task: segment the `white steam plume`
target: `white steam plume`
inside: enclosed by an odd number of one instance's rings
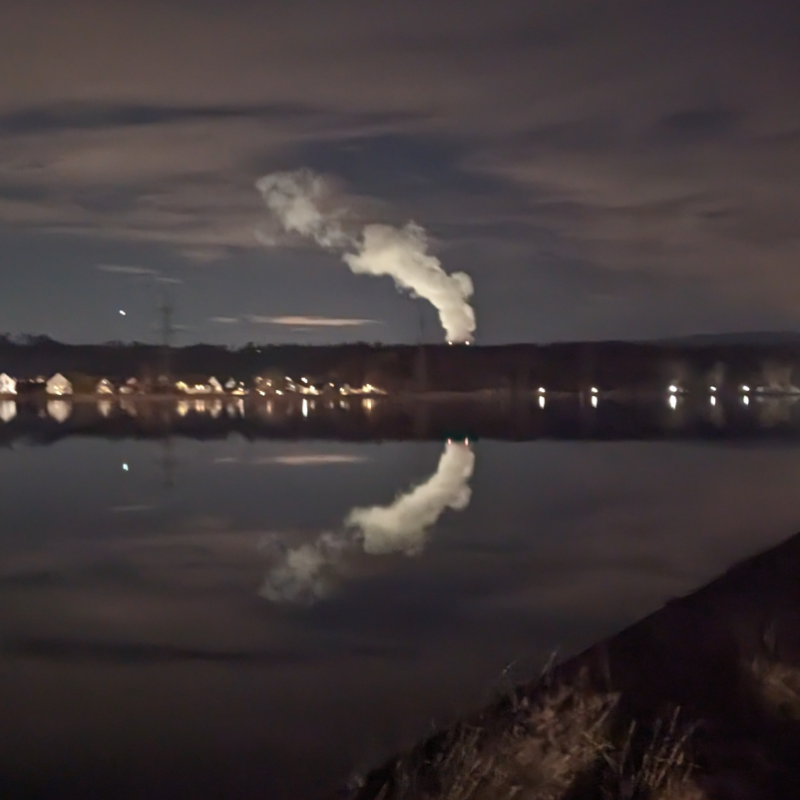
[[[299,170],[294,172],[279,172],[262,177],[255,183],[267,207],[285,232],[296,233],[312,239],[323,248],[341,250],[343,259],[353,273],[392,277],[397,287],[430,302],[437,310],[448,341],[461,343],[472,341],[476,325],[475,314],[469,300],[473,293],[473,282],[465,272],[445,273],[439,260],[428,252],[428,241],[424,229],[414,223],[398,228],[382,224],[367,224],[358,236],[351,236],[344,231],[341,221],[347,209],[336,203],[335,195],[323,178],[308,170]],[[268,246],[275,243],[270,237],[257,232],[258,239]]]
[[[468,483],[473,473],[475,457],[468,443],[448,442],[435,472],[428,480],[396,498],[390,505],[354,509],[347,515],[344,524],[349,533],[324,533],[314,541],[283,552],[262,583],[259,594],[270,601],[310,605],[327,597],[345,571],[347,554],[360,542],[366,554],[379,555],[401,552],[410,555],[419,554],[423,549],[430,529],[446,509],[463,510],[469,503],[472,494]]]

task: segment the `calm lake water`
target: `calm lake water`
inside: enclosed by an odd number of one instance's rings
[[[800,448],[790,439],[651,440],[421,441],[248,440],[234,432],[226,438],[206,441],[69,436],[46,446],[17,439],[0,451],[3,520],[0,553],[0,796],[48,798],[323,798],[348,778],[516,681],[533,675],[553,652],[571,654],[716,576],[736,561],[779,542],[800,529]]]

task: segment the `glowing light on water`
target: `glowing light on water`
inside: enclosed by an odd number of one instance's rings
[[[308,417],[309,407],[308,401],[304,398],[302,401],[301,410],[303,417]]]
[[[710,399],[710,404],[713,406],[715,406],[717,401],[715,396],[712,396]]]
[[[64,400],[49,400],[46,406],[47,412],[50,417],[59,423],[63,423],[71,416],[72,408],[70,403]]]
[[[0,419],[4,422],[9,422],[15,418],[17,414],[17,407],[15,401],[11,400],[2,400],[0,403]]]
[[[749,397],[745,395],[742,399],[743,404],[747,406],[750,402],[750,398]]]
[[[542,409],[544,409],[546,404],[546,400],[544,396],[540,396],[538,400],[539,406]]]
[[[591,398],[591,404],[593,408],[597,408],[598,404],[598,397],[594,394]]]
[[[677,408],[677,397],[673,393],[669,398],[669,404],[670,408],[674,410],[675,409]]]

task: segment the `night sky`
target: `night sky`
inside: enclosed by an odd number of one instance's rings
[[[368,222],[417,222],[425,227],[446,270],[466,270],[474,278],[478,343],[650,337],[699,332],[795,328],[800,320],[800,4],[795,0],[501,0],[388,0],[273,0],[4,0],[0,36],[0,331],[48,334],[63,341],[154,340],[157,299],[166,291],[176,302],[181,342],[395,341],[441,340],[434,309],[398,293],[389,278],[353,276],[337,257],[299,242],[266,248],[253,235],[267,214],[254,182],[264,173],[308,167],[334,177]]]

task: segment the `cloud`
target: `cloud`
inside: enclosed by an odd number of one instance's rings
[[[236,317],[219,316],[209,317],[209,322],[226,325],[237,324],[241,321]]]
[[[296,326],[309,328],[324,327],[355,327],[369,325],[380,324],[379,320],[358,318],[340,318],[317,316],[273,316],[247,315],[245,318],[247,322],[254,324],[267,324],[285,326]]]
[[[300,467],[363,463],[371,460],[366,457],[347,454],[325,453],[310,454],[294,454],[274,456],[257,457],[247,461],[234,457],[223,457],[215,458],[213,464],[241,464],[255,466],[272,465],[295,466]]]
[[[138,266],[126,265],[103,264],[97,265],[96,269],[105,272],[119,274],[143,276],[146,275],[158,275],[157,271],[153,269]]]
[[[128,505],[112,506],[109,510],[113,513],[135,513],[144,512],[156,509],[158,506],[151,504],[132,504]]]
[[[317,466],[339,464],[344,464],[363,463],[369,460],[367,457],[343,454],[321,454],[288,455],[253,459],[250,463],[256,465],[277,464],[287,466]]]
[[[745,309],[760,301],[779,311],[800,304],[799,243],[797,237],[800,119],[796,98],[800,53],[790,35],[800,24],[800,6],[791,0],[762,4],[735,0],[721,17],[719,0],[676,4],[661,15],[651,1],[623,0],[601,6],[588,0],[512,0],[497,4],[463,0],[432,18],[422,0],[382,7],[359,0],[341,0],[335,19],[309,16],[302,4],[237,4],[235,12],[219,16],[207,3],[192,11],[184,1],[133,4],[122,13],[100,12],[87,0],[6,1],[7,24],[0,29],[0,74],[14,78],[0,82],[0,222],[21,230],[160,246],[188,260],[222,261],[259,246],[252,232],[263,219],[261,200],[251,186],[259,174],[304,165],[342,175],[350,187],[385,204],[390,225],[411,215],[448,243],[478,243],[464,252],[478,285],[492,291],[520,282],[504,258],[505,248],[517,247],[527,277],[551,269],[561,277],[573,263],[618,282],[633,274],[644,276],[651,293],[665,281],[708,281],[712,295],[732,298]],[[531,318],[538,314],[537,301],[519,290]],[[33,52],[66,53],[64,58],[30,59]],[[568,286],[576,304],[587,286]]]

